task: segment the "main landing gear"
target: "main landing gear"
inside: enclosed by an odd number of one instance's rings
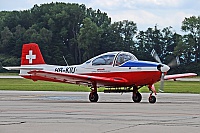
[[[96,93],[98,92],[92,92],[89,94],[89,98],[90,102],[97,102],[99,98],[98,94]]]
[[[93,84],[93,87],[91,89],[91,93],[90,91],[89,98],[90,102],[97,102],[99,98],[98,94],[97,93],[97,88],[96,84]]]
[[[139,103],[142,99],[142,96],[138,91],[139,88],[136,86],[134,86],[133,89],[133,94],[132,99],[135,103]]]
[[[142,99],[142,95],[138,92],[134,93],[133,94],[132,99],[135,103],[139,103]]]

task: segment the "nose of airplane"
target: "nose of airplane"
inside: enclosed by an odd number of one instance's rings
[[[171,68],[167,65],[163,64],[159,64],[157,67],[158,70],[162,72],[166,72]]]

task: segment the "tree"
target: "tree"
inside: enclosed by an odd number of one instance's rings
[[[36,42],[37,44],[37,39],[36,41],[38,33],[33,27],[34,27],[34,25],[27,30],[26,31],[24,34],[23,39],[24,37],[24,43]]]
[[[38,32],[37,40],[40,47],[41,51],[42,52],[46,62],[50,62],[51,58],[49,52],[49,45],[51,44],[53,35],[51,31],[45,28],[41,28],[43,29],[40,29],[39,34]]]
[[[194,60],[193,50],[193,46],[189,44],[193,44],[194,42],[192,37],[188,35],[182,35],[184,36],[179,36],[181,37],[177,38],[178,39],[178,43],[176,47],[175,48],[174,53],[181,57],[182,61],[182,63],[187,64],[188,64]]]
[[[125,48],[126,51],[131,51],[131,48],[134,49],[134,45],[133,40],[137,32],[137,28],[136,23],[135,23],[132,21],[124,20],[119,22],[121,27],[121,34],[120,34],[123,39],[124,44],[123,44]]]
[[[195,62],[199,62],[200,60],[200,16],[196,17],[197,16],[193,16],[188,18],[187,19],[186,17],[182,23],[181,29],[185,32],[188,32],[188,34],[184,36],[185,40],[187,40],[187,41],[191,47],[191,53],[193,57],[194,55],[194,60]]]
[[[83,21],[83,25],[81,29],[80,30],[79,36],[78,37],[78,41],[79,47],[82,51],[83,49],[83,59],[84,61],[94,56],[99,54],[100,53],[99,48],[99,44],[102,31],[100,29],[94,22],[92,22],[90,18],[85,18]]]
[[[115,50],[122,51],[133,51],[134,47],[135,49],[134,42],[134,38],[137,32],[137,28],[136,24],[132,21],[125,20],[123,21],[115,22],[109,26],[107,28],[106,26],[106,31],[103,32],[102,37],[102,42],[104,47],[105,48],[101,50],[104,51],[111,51]]]
[[[19,63],[17,60],[19,60],[21,55],[21,49],[23,44],[26,43],[34,42],[39,44],[45,60],[49,64],[55,64],[66,65],[62,57],[64,55],[69,64],[78,64],[96,55],[110,51],[129,51],[136,55],[139,59],[156,61],[149,55],[152,49],[156,50],[163,63],[169,63],[175,55],[180,55],[182,64],[189,64],[194,62],[199,63],[200,59],[200,17],[191,16],[191,17],[185,19],[182,23],[182,29],[185,33],[184,35],[180,35],[173,32],[171,26],[161,29],[159,29],[156,25],[147,29],[146,31],[137,31],[137,26],[134,21],[126,20],[111,23],[111,19],[105,12],[101,12],[99,9],[95,10],[91,8],[87,8],[84,4],[79,5],[74,3],[53,2],[48,4],[34,5],[34,7],[30,9],[22,11],[0,11],[0,61],[4,64]],[[186,67],[181,69],[186,71]],[[12,61],[16,59],[17,62]]]
[[[152,49],[155,49],[161,59],[163,63],[169,63],[174,57],[174,52],[173,54],[174,48],[177,44],[176,37],[177,34],[171,31],[172,27],[166,27],[162,29],[158,29],[156,25],[154,28],[149,28],[144,32],[145,31],[140,31],[136,37],[137,41],[136,47],[138,52],[139,57],[144,60],[151,60],[155,61],[150,55]]]
[[[1,31],[1,36],[0,49],[0,53],[8,53],[6,54],[10,53],[10,47],[11,49],[10,44],[13,42],[11,42],[13,38],[13,34],[8,27],[4,27],[3,31]]]
[[[15,46],[14,44],[14,48],[12,48],[12,55],[18,58],[22,57],[21,56],[21,49],[24,42],[24,34],[26,31],[26,29],[20,25],[18,25],[17,27],[16,25],[14,32],[13,31],[13,36],[15,41],[14,42]]]
[[[100,49],[99,49],[101,52],[102,53],[110,51],[118,51],[122,50],[123,46],[122,47],[123,42],[123,38],[120,35],[118,24],[120,23],[113,22],[115,23],[106,26],[105,24],[103,30],[102,28],[102,33],[100,43]]]
[[[147,46],[149,46],[147,41],[148,41],[146,33],[147,32],[141,31],[140,30],[136,37],[137,41],[136,45],[135,43],[136,50],[135,54],[137,54],[137,57],[142,60],[147,60],[147,58],[150,54],[149,52],[150,48]]]

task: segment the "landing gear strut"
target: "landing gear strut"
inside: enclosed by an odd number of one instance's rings
[[[97,87],[95,83],[93,83],[93,87],[92,85],[91,91],[89,95],[89,98],[90,102],[97,102],[99,98],[98,94],[97,93]],[[93,89],[92,90],[92,88],[93,88]]]
[[[148,87],[151,92],[151,93],[149,97],[149,103],[155,103],[156,102],[156,98],[157,97],[153,96],[153,92],[156,96],[156,91],[154,85],[149,85]]]
[[[138,92],[138,89],[135,85],[133,88],[133,94],[132,99],[135,103],[139,103],[142,99],[142,95]]]

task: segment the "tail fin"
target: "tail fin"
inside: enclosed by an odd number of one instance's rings
[[[41,64],[45,64],[45,62],[41,53],[39,47],[36,43],[31,43],[27,44],[24,44],[22,49],[21,64],[22,65],[32,65]]]

